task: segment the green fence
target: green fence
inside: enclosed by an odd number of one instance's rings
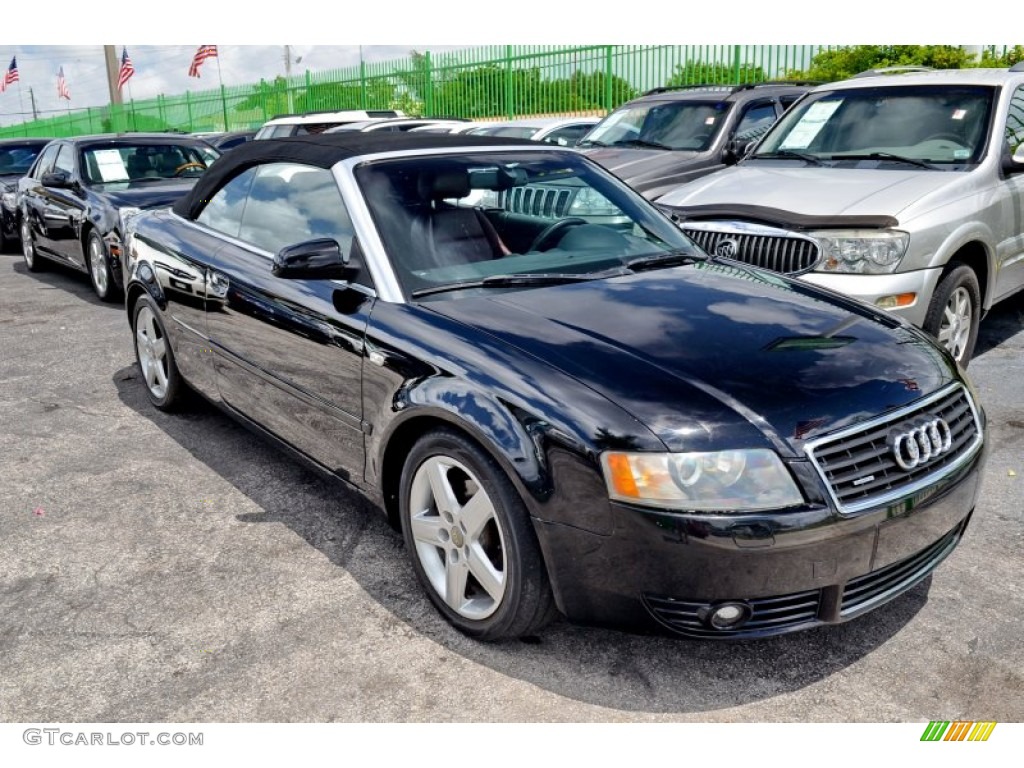
[[[650,88],[705,83],[735,84],[785,78],[791,71],[807,69],[815,55],[835,46],[636,46],[491,46],[438,53],[428,51],[385,62],[365,62],[350,68],[316,72],[240,86],[233,86],[86,109],[0,129],[0,137],[80,135],[116,131],[213,131],[255,129],[277,114],[325,110],[360,109],[399,109],[410,115],[449,116],[476,119],[500,119],[541,114],[603,114]]]

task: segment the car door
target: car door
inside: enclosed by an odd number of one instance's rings
[[[342,477],[362,480],[364,455],[361,385],[365,330],[374,299],[368,275],[361,274],[351,287],[332,280],[284,279],[272,275],[272,257],[282,247],[325,236],[337,240],[344,254],[352,248],[353,229],[331,171],[293,163],[275,163],[250,169],[231,182],[248,187],[240,221],[217,221],[213,201],[199,217],[197,223],[226,231],[225,243],[210,259],[210,283],[224,299],[218,306],[208,303],[207,330],[213,346],[216,384],[223,402]]]
[[[42,220],[43,232],[40,244],[58,256],[81,268],[86,268],[85,258],[80,236],[85,207],[84,192],[77,169],[77,150],[73,144],[63,143],[54,161],[53,172],[65,174],[69,182],[67,187],[44,187]]]
[[[996,182],[998,186],[997,196],[1000,214],[996,219],[1000,222],[1001,230],[998,234],[997,259],[999,264],[995,294],[997,300],[1024,287],[1024,173],[1006,174]],[[1016,88],[1010,100],[1005,119],[1004,145],[1000,148],[1002,152],[1008,150],[1011,155],[1024,143],[1024,84]]]
[[[52,143],[43,150],[29,174],[20,184],[20,203],[22,207],[22,214],[29,223],[38,247],[43,245],[43,217],[46,201],[45,195],[47,190],[43,187],[41,181],[43,176],[52,171],[54,162],[62,144],[58,143]]]

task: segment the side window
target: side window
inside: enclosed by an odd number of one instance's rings
[[[751,139],[759,137],[772,125],[776,118],[775,109],[773,102],[755,104],[749,107],[741,118],[736,130],[736,137],[746,139]]]
[[[783,110],[787,110],[791,106],[800,98],[798,95],[787,95],[779,97],[779,101],[781,105]]]
[[[256,173],[244,212],[239,237],[273,254],[283,247],[318,238],[330,238],[338,242],[343,254],[350,251],[353,234],[352,224],[333,176],[329,170],[294,164],[278,163],[260,167]]]
[[[281,124],[272,127],[267,137],[270,138],[275,138],[292,136],[296,133],[297,126],[292,124]]]
[[[586,124],[581,125],[567,126],[554,131],[543,139],[544,142],[561,146],[572,146],[594,126]]]
[[[44,174],[52,170],[54,161],[61,145],[50,145],[43,152],[32,174],[32,179],[40,180]]]
[[[256,169],[252,168],[237,176],[214,194],[195,220],[200,223],[233,237],[239,237],[242,218],[249,192],[256,174]]]
[[[1010,102],[1006,128],[1006,137],[1011,153],[1015,152],[1024,142],[1024,86],[1020,86],[1016,90]]]
[[[74,150],[71,145],[65,144],[61,146],[54,164],[54,171],[63,171],[70,175],[74,174]]]

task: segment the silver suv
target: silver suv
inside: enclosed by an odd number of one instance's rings
[[[1024,288],[1024,63],[1007,70],[977,69],[891,73],[872,72],[815,89],[791,108],[740,164],[669,192],[658,200],[691,238],[710,253],[793,275],[888,310],[933,334],[963,367],[973,352],[980,318],[993,304]]]

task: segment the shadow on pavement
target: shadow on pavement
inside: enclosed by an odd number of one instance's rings
[[[45,269],[34,273],[29,271],[20,254],[16,256],[3,254],[0,257],[0,264],[9,259],[10,269],[16,273],[37,281],[42,285],[54,289],[59,289],[76,296],[98,307],[124,312],[123,301],[105,302],[99,299],[92,287],[89,276],[70,267],[47,260]]]
[[[353,577],[367,593],[415,634],[422,635],[476,663],[565,697],[611,709],[655,713],[707,712],[767,699],[814,684],[860,660],[901,630],[927,602],[931,577],[897,600],[850,623],[757,642],[712,643],[569,625],[564,619],[546,628],[540,638],[486,645],[469,639],[452,629],[435,611],[415,579],[399,533],[389,527],[382,512],[362,496],[290,459],[206,402],[197,400],[181,413],[168,415],[150,406],[135,365],[119,369],[113,378],[120,401],[155,425],[260,507],[262,513],[238,515],[240,522],[281,523]]]

